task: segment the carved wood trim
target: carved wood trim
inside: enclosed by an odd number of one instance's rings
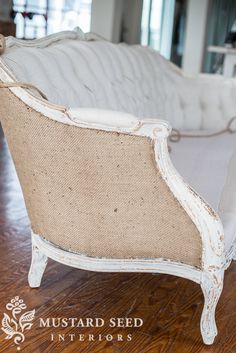
[[[77,253],[64,250],[51,243],[42,237],[32,232],[32,240],[33,252],[38,251],[48,257],[63,264],[85,270],[104,272],[136,272],[159,273],[165,273],[189,279],[200,284],[202,271],[192,266],[181,263],[171,261],[171,260],[159,258],[155,259],[118,259],[100,258],[90,257]],[[40,262],[44,260],[41,256]],[[32,269],[36,265],[34,262]]]

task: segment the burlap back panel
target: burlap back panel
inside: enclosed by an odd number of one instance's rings
[[[70,126],[51,120],[28,107],[7,89],[1,89],[0,94],[1,99],[0,114],[1,120],[21,184],[32,228],[35,233],[41,235],[51,242],[65,249],[95,257],[120,258],[165,258],[200,267],[202,246],[200,235],[195,225],[175,198],[162,178],[156,166],[152,142],[147,138]]]

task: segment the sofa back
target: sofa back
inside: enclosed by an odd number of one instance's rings
[[[116,45],[103,41],[81,41],[70,39],[57,42],[45,48],[21,47],[16,46],[7,51],[2,58],[13,72],[18,80],[34,84],[44,92],[51,102],[70,107],[83,107],[109,109],[131,113],[137,116],[154,117],[163,116],[164,91],[161,90],[163,78],[161,74],[164,59],[152,51],[139,46]]]
[[[106,109],[127,112],[143,119],[148,118],[156,118],[168,120],[173,127],[183,129],[219,129],[224,127],[228,119],[236,114],[236,101],[232,96],[232,84],[226,85],[222,88],[222,80],[199,79],[184,75],[181,70],[150,48],[139,46],[130,46],[123,44],[115,44],[102,40],[83,40],[77,37],[73,31],[66,34],[53,35],[52,39],[45,39],[33,41],[22,41],[12,40],[1,57],[4,62],[14,74],[17,80],[31,83],[43,91],[51,102],[70,107],[81,107]]]

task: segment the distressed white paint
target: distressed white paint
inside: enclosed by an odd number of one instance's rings
[[[46,240],[42,237],[32,232],[32,244],[34,244],[34,249],[39,249],[48,257],[66,265],[85,270],[104,272],[138,272],[161,273],[166,273],[177,276],[190,279],[199,284],[201,280],[201,271],[194,267],[187,265],[160,258],[154,259],[122,259],[100,258],[90,257],[76,253],[69,252],[58,247]],[[42,274],[39,270],[34,276],[37,277],[37,281],[40,282]],[[36,267],[38,265],[34,262]]]
[[[32,253],[31,266],[28,275],[28,281],[31,288],[36,288],[40,286],[42,277],[44,272],[47,265],[47,261],[48,259],[44,252],[42,252],[35,242],[33,238],[32,239]]]
[[[201,281],[201,286],[204,296],[204,306],[201,318],[201,322],[200,326],[202,335],[203,337],[204,343],[209,345],[213,343],[214,339],[217,334],[217,329],[215,319],[215,310],[223,288],[224,271],[221,270],[217,271],[214,270],[203,273]]]
[[[217,302],[220,296],[223,284],[224,271],[235,256],[235,248],[231,249],[229,253],[225,254],[222,224],[218,216],[207,203],[184,182],[170,161],[167,145],[167,138],[171,129],[168,122],[159,120],[141,120],[131,115],[127,116],[123,113],[115,113],[111,111],[101,115],[98,110],[85,110],[81,109],[72,110],[56,105],[35,97],[24,88],[16,87],[10,87],[11,91],[24,102],[33,109],[52,119],[65,124],[108,131],[115,131],[133,135],[146,136],[153,140],[157,167],[168,186],[194,223],[199,231],[202,241],[202,262],[201,269],[195,268],[188,265],[160,258],[156,259],[122,259],[94,258],[60,249],[39,236],[32,233],[32,261],[29,273],[29,284],[33,287],[39,287],[48,257],[65,264],[78,268],[97,271],[138,272],[152,272],[172,274],[192,280],[200,284],[204,294],[205,302],[201,320],[201,329],[203,340],[206,344],[212,344],[217,333],[215,321],[215,310]],[[27,43],[11,38],[7,40],[7,46],[20,45],[36,46],[44,47],[55,41],[67,38],[86,39],[84,35],[72,32],[66,32]],[[15,82],[14,77],[1,59],[0,61],[0,80],[4,82]],[[88,34],[87,39],[93,36]]]

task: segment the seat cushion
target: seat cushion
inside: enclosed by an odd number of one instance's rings
[[[219,206],[225,184],[227,177],[229,164],[233,154],[236,150],[236,134],[231,134],[227,133],[215,137],[207,138],[183,138],[177,143],[170,143],[172,149],[170,154],[172,161],[176,168],[183,177],[187,183],[191,185],[216,211],[220,211]],[[232,243],[232,236],[231,232],[226,232],[225,237],[226,247],[228,250]],[[229,228],[225,217],[222,217],[224,228]],[[196,131],[192,133],[200,133]]]
[[[224,225],[224,229],[228,243],[228,249],[236,240],[236,151],[235,151],[230,161],[228,170],[228,174],[227,178],[222,195],[219,207],[219,213],[222,221]]]

